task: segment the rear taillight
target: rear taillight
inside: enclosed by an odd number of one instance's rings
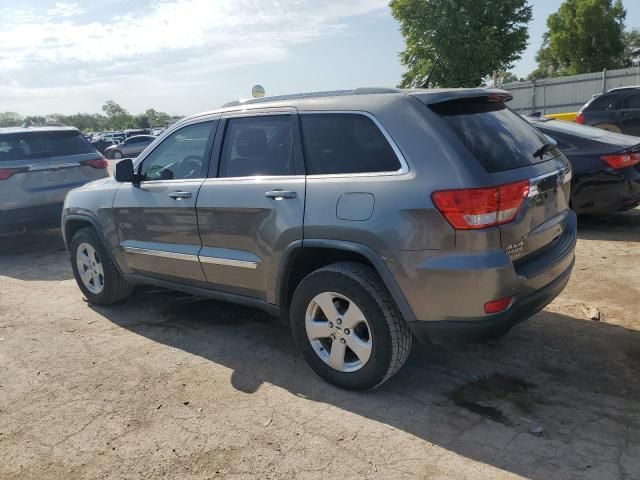
[[[622,153],[624,154],[602,156],[601,159],[608,164],[611,168],[616,169],[620,169],[635,165],[640,162],[640,153]]]
[[[456,229],[463,230],[484,228],[509,222],[515,218],[523,201],[527,197],[529,190],[529,180],[485,188],[449,190],[434,192],[432,196],[434,204],[452,226]]]
[[[16,174],[26,170],[24,169],[16,168],[12,169],[10,168],[6,168],[4,169],[0,169],[0,181],[2,180],[6,180],[8,179],[15,174]]]
[[[575,122],[579,124],[584,124],[584,115],[580,113],[578,113],[576,117]]]
[[[484,308],[486,314],[492,314],[500,312],[506,310],[510,305],[513,297],[506,297],[501,299],[495,300],[485,303]]]
[[[81,164],[88,166],[90,166],[97,169],[104,169],[108,168],[108,162],[105,158],[101,157],[100,158],[89,160],[82,161]]]

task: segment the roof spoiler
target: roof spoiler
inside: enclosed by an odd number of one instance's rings
[[[407,93],[416,97],[422,102],[427,105],[432,105],[450,101],[466,99],[487,97],[489,101],[500,102],[507,102],[513,99],[513,95],[506,90],[498,89],[472,88],[466,89],[440,89],[428,90],[420,89],[408,90]]]

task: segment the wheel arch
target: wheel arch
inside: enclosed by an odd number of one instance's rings
[[[128,273],[128,271],[124,268],[120,258],[113,252],[110,244],[106,239],[104,233],[100,227],[98,221],[94,218],[88,215],[78,214],[69,214],[63,217],[62,234],[67,251],[70,253],[71,242],[75,234],[80,230],[87,227],[93,228],[108,254],[116,267],[120,273]]]
[[[98,234],[102,238],[96,224],[95,220],[90,217],[83,215],[69,215],[65,217],[62,229],[63,237],[67,251],[69,251],[72,238],[81,228],[92,227]]]
[[[322,239],[303,239],[305,240],[292,243],[284,252],[281,260],[276,282],[276,301],[278,305],[288,307],[296,287],[303,278],[313,271],[330,264],[342,261],[354,261],[371,266],[377,273],[398,307],[405,321],[416,321],[415,316],[402,292],[389,269],[380,256],[373,250],[365,245],[350,241]]]

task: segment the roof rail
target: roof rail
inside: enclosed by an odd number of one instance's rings
[[[381,87],[369,87],[367,88],[360,88],[345,90],[324,91],[292,94],[286,95],[238,100],[233,101],[223,104],[222,108],[244,105],[256,104],[280,101],[330,97],[339,96],[360,95],[381,94],[398,93],[402,93],[400,89]]]

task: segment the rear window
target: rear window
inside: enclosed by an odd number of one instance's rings
[[[324,114],[301,114],[301,122],[306,165],[309,174],[339,174],[385,172],[393,172],[400,169],[401,165],[394,151],[380,130],[371,119],[364,115],[358,114],[341,114],[328,113]]]
[[[49,158],[53,157],[92,153],[96,152],[92,146],[79,132],[75,131],[27,132],[16,133],[0,135],[0,161],[8,161],[30,159]]]
[[[547,140],[521,117],[507,108],[504,103],[490,101],[485,97],[456,100],[428,106],[443,118],[457,136],[488,172],[492,173],[524,167],[545,161],[559,153],[556,148],[550,148],[543,156],[533,156]]]

